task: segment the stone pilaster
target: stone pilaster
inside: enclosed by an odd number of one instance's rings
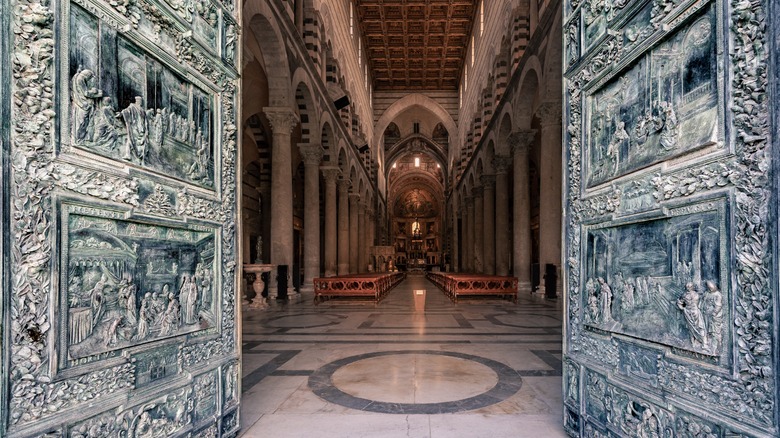
[[[359,214],[360,206],[360,195],[356,193],[349,193],[349,249],[348,268],[350,274],[358,273],[359,253],[359,245],[360,227],[359,222],[360,212]]]
[[[325,218],[324,231],[324,262],[325,276],[334,276],[338,273],[337,256],[337,250],[338,246],[337,237],[338,233],[337,222],[337,197],[336,182],[340,173],[339,167],[331,166],[323,166],[321,169],[325,184],[325,209],[324,214]]]
[[[346,179],[341,179],[337,182],[338,188],[338,247],[337,251],[338,257],[338,266],[337,270],[338,275],[344,275],[349,274],[349,189],[351,185],[351,181]]]
[[[273,139],[271,179],[271,203],[272,207],[271,222],[271,235],[270,262],[275,265],[288,265],[288,273],[292,269],[293,257],[293,202],[291,152],[291,132],[298,122],[297,114],[291,108],[281,107],[265,107],[264,112],[270,123],[273,133]],[[275,298],[277,293],[276,273],[274,271],[269,286],[269,299]],[[288,291],[293,283],[288,283]]]
[[[528,156],[530,148],[534,141],[536,134],[536,130],[525,130],[512,133],[509,137],[509,143],[513,151],[514,179],[513,195],[514,199],[513,248],[513,275],[519,279],[519,291],[530,292],[531,286],[531,249],[532,245],[530,223],[530,189]]]
[[[495,156],[493,162],[493,166],[496,172],[495,195],[495,219],[496,275],[507,276],[510,272],[511,244],[512,238],[509,226],[509,200],[508,171],[512,164],[511,158],[504,156]]]
[[[561,253],[562,189],[562,161],[561,157],[562,149],[561,117],[562,111],[560,100],[541,104],[535,113],[540,119],[541,128],[540,187],[540,223],[539,234],[540,268],[543,273],[546,264],[554,264],[558,273],[557,289],[561,287],[560,265],[562,257]],[[545,291],[546,296],[553,297],[558,294],[558,290]]]
[[[483,233],[484,223],[483,186],[477,186],[472,189],[472,195],[474,199],[473,208],[473,218],[474,218],[472,235],[473,249],[473,271],[476,273],[484,273],[484,250]]]
[[[299,150],[303,157],[305,174],[304,203],[304,227],[303,258],[304,278],[302,290],[313,291],[313,278],[320,277],[320,233],[319,168],[324,151],[320,144],[298,144]]]
[[[480,178],[483,189],[483,231],[482,235],[483,245],[483,273],[490,275],[495,275],[496,270],[495,227],[495,195],[496,175],[484,175]]]
[[[457,203],[457,196],[452,196],[451,212],[450,210],[452,220],[451,245],[451,260],[450,269],[454,272],[459,272],[460,250],[459,252],[460,239],[458,225],[460,215]]]

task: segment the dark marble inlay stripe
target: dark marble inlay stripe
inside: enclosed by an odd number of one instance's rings
[[[245,349],[244,354],[276,354],[276,356],[268,362],[250,373],[242,379],[242,392],[246,392],[258,383],[271,374],[302,351],[303,350],[268,350],[246,351]]]
[[[562,374],[562,364],[560,359],[555,357],[552,352],[560,350],[532,350],[530,351],[538,357],[548,365],[560,375]]]
[[[403,350],[368,353],[341,359],[325,365],[314,372],[309,378],[309,386],[315,394],[327,401],[353,409],[372,412],[394,414],[436,414],[460,412],[477,409],[501,402],[515,394],[522,387],[522,379],[518,372],[504,364],[487,358],[454,352],[423,350]],[[457,401],[434,403],[394,403],[369,400],[353,396],[342,391],[333,385],[332,376],[339,369],[351,363],[370,358],[404,354],[439,355],[454,357],[473,361],[489,367],[498,375],[498,382],[494,387],[482,394]]]

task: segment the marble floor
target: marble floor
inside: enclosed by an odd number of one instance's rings
[[[297,303],[277,304],[266,310],[245,310],[243,316],[243,370],[241,414],[242,437],[259,437],[563,437],[561,387],[561,309],[559,303],[532,296],[522,296],[517,304],[497,299],[462,300],[456,305],[423,276],[410,276],[377,305],[366,301],[332,299],[315,306],[310,298]],[[424,312],[415,309],[414,290],[426,289]]]

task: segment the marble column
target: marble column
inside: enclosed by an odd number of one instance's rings
[[[509,226],[509,202],[508,171],[511,164],[511,158],[504,156],[495,156],[493,162],[493,166],[496,172],[495,195],[495,239],[496,275],[507,276],[510,274],[510,264],[511,236]]]
[[[359,223],[360,195],[356,193],[349,193],[349,248],[348,269],[350,274],[358,273],[359,253],[359,240],[360,232]]]
[[[482,236],[483,240],[483,273],[490,275],[495,275],[496,271],[495,222],[495,193],[496,175],[482,175],[481,180],[484,195],[483,198],[483,232]]]
[[[301,291],[313,292],[313,279],[320,276],[320,231],[319,168],[324,151],[321,145],[315,144],[299,144],[298,146],[304,162],[305,169],[304,206],[304,226],[303,259],[304,279]]]
[[[528,156],[530,147],[533,144],[536,132],[535,130],[525,130],[512,133],[508,139],[513,151],[514,179],[513,194],[514,198],[513,215],[513,275],[519,279],[519,291],[530,292],[531,288],[531,254],[532,246],[530,224],[530,189]]]
[[[466,257],[465,262],[466,272],[473,273],[475,264],[474,263],[474,199],[471,195],[466,198],[467,204],[466,212],[467,218],[467,238],[465,247],[466,249]]]
[[[474,205],[473,209],[474,215],[473,235],[474,272],[479,273],[484,273],[485,262],[484,257],[484,243],[483,239],[484,221],[484,210],[483,195],[484,191],[482,186],[477,186],[472,189],[472,193],[474,197]]]
[[[459,247],[460,243],[459,241],[460,237],[458,231],[458,221],[460,216],[457,204],[457,196],[453,196],[451,214],[452,219],[451,246],[451,261],[450,268],[452,272],[459,272],[459,266],[460,254]]]
[[[539,117],[541,128],[541,154],[539,166],[540,180],[540,212],[539,245],[540,269],[543,274],[546,264],[552,264],[556,266],[557,278],[557,289],[561,287],[561,226],[562,216],[561,212],[562,200],[562,143],[561,120],[562,110],[560,101],[554,101],[541,104],[535,113]],[[552,297],[558,295],[558,290],[544,290],[547,297]]]
[[[324,231],[324,262],[325,276],[329,277],[336,275],[338,271],[337,258],[337,250],[338,246],[337,237],[338,230],[337,225],[337,197],[336,182],[340,172],[339,168],[334,166],[323,166],[321,168],[325,184],[325,209],[324,214],[325,218]]]
[[[293,198],[291,152],[291,132],[298,122],[298,117],[292,109],[283,107],[265,107],[264,112],[271,125],[273,133],[272,149],[271,200],[271,237],[270,260],[273,265],[288,265],[288,272],[292,271],[293,255]],[[276,271],[271,276],[271,280],[268,288],[270,300],[276,298],[277,292]],[[288,292],[292,287],[292,282],[288,282]]]
[[[374,216],[373,203],[369,203],[365,212],[366,220],[366,226],[363,240],[364,244],[365,261],[366,259],[365,268],[366,272],[368,272],[368,265],[372,264],[372,270],[376,271],[375,261],[372,263],[371,257],[371,248],[374,244],[373,232],[374,226]]]
[[[356,272],[361,273],[367,273],[367,255],[366,251],[367,241],[366,237],[367,233],[367,211],[365,202],[359,202],[358,205],[358,255],[357,253],[358,259],[357,268]]]
[[[349,274],[349,205],[348,201],[349,195],[349,189],[351,185],[351,181],[346,179],[341,179],[337,181],[338,189],[338,242],[337,255],[338,263],[337,271],[338,275],[344,275]]]

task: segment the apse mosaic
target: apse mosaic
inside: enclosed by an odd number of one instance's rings
[[[69,365],[77,365],[87,358],[154,340],[216,327],[218,303],[215,292],[215,232],[206,228],[176,228],[126,220],[109,211],[67,204],[64,220],[68,232],[63,234],[62,279],[62,301],[67,329],[66,355]]]
[[[715,13],[712,9],[688,27],[674,34],[635,62],[631,68],[612,79],[588,98],[586,107],[589,111],[587,122],[588,146],[586,156],[587,182],[589,186],[597,185],[644,167],[717,142],[718,138],[718,98]]]
[[[97,20],[82,9],[72,5],[71,11],[69,76],[70,80],[70,113],[69,136],[71,145],[114,159],[131,163],[179,179],[210,188],[214,187],[213,108],[211,96],[141,50],[137,46]]]

